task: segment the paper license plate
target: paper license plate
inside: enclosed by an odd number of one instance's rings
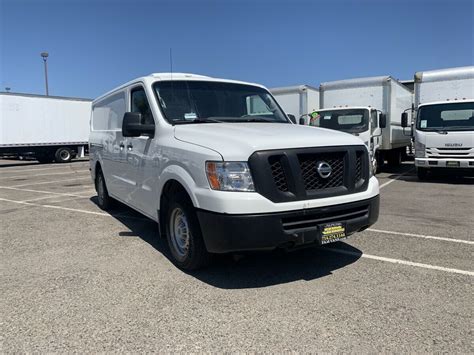
[[[458,161],[447,161],[446,164],[447,167],[458,167],[460,166],[460,162]]]
[[[331,223],[325,224],[320,226],[321,234],[321,244],[326,244],[338,241],[347,238],[346,233],[346,227],[344,223],[341,223],[337,222],[335,223]]]

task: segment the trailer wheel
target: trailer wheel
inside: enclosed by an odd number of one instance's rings
[[[55,153],[55,161],[59,163],[66,163],[71,161],[73,157],[73,151],[70,149],[66,147],[60,147],[62,148],[58,148]]]
[[[387,154],[387,161],[389,165],[389,166],[396,167],[400,165],[402,160],[402,157],[400,149],[394,149]]]
[[[166,214],[166,222],[165,231],[171,254],[174,264],[180,268],[186,270],[195,270],[201,268],[209,262],[210,256],[206,248],[203,240],[199,223],[196,214],[194,206],[186,194],[181,192],[171,197]]]

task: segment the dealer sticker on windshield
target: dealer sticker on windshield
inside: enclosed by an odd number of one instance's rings
[[[337,222],[335,223],[330,223],[322,225],[321,226],[321,244],[326,244],[338,241],[347,237],[346,234],[346,228],[344,224],[342,223]]]

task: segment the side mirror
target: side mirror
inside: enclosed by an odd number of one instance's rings
[[[401,126],[404,128],[408,127],[408,116],[407,112],[403,112],[401,115]]]
[[[305,125],[306,121],[305,123],[305,119],[303,116],[299,118],[299,124],[301,125]]]
[[[297,123],[296,121],[296,117],[292,114],[287,114],[288,117],[291,121],[292,122],[295,124]]]
[[[122,135],[125,137],[138,137],[142,135],[147,135],[152,137],[154,136],[155,126],[154,124],[141,124],[142,118],[141,113],[131,112],[126,112],[124,115],[122,125]]]
[[[382,113],[381,113],[379,117],[379,125],[381,129],[386,128],[386,114]]]

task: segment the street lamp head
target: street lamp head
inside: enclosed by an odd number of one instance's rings
[[[49,56],[48,52],[42,52],[41,54],[41,58],[42,56],[44,60],[45,59]]]

